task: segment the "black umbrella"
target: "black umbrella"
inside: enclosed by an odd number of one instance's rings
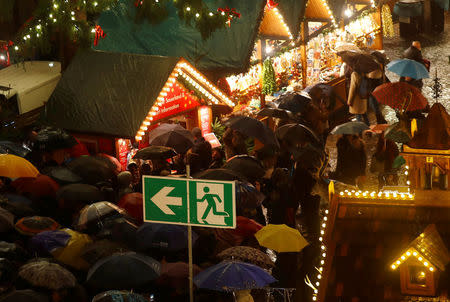
[[[264,176],[265,172],[264,168],[259,160],[254,157],[246,155],[236,155],[228,160],[223,167],[225,169],[229,169],[237,173],[242,175],[250,181],[254,181],[260,179]]]
[[[274,102],[278,103],[278,108],[291,111],[293,114],[300,113],[304,112],[304,111],[311,102],[311,98],[308,96],[304,94],[294,93],[290,93],[282,95],[278,99]]]
[[[96,187],[91,185],[83,184],[70,184],[72,185],[67,185],[60,188],[57,193],[57,198],[63,200],[66,205],[77,203],[81,203],[88,204],[99,201],[103,200],[103,193]]]
[[[119,217],[127,213],[121,208],[109,202],[103,201],[102,202],[98,202],[88,205],[81,209],[79,214],[74,224],[75,230],[83,232],[96,230],[98,224],[101,224],[105,218],[114,216]]]
[[[265,116],[282,119],[287,120],[292,118],[292,113],[288,110],[276,108],[265,107],[257,112],[257,115],[260,116]]]
[[[122,217],[118,218],[115,216],[108,218],[104,219],[99,226],[100,230],[96,234],[97,238],[107,239],[124,244],[126,246],[132,250],[136,243],[136,233],[139,227],[128,217]]]
[[[32,216],[36,214],[36,211],[32,208],[30,204],[20,201],[13,201],[8,198],[9,197],[0,196],[0,207],[8,211],[13,214],[16,218],[19,218],[28,216]]]
[[[52,167],[46,174],[58,182],[58,183],[62,185],[78,183],[82,182],[82,178],[73,172],[69,169],[65,167],[62,167],[58,166],[56,167]]]
[[[82,156],[75,159],[68,164],[68,168],[83,179],[83,182],[90,184],[96,184],[100,182],[106,181],[110,179],[115,176],[114,169],[104,161],[92,156]]]
[[[194,175],[194,178],[202,179],[217,180],[233,181],[236,180],[245,180],[245,177],[236,172],[232,170],[228,169],[218,168],[220,169],[209,169],[198,173]]]
[[[293,146],[300,144],[304,144],[309,142],[312,143],[320,143],[320,140],[314,132],[313,130],[301,124],[287,124],[278,128],[275,132],[276,136],[280,141],[284,141],[288,143],[288,145]]]
[[[256,119],[250,117],[244,116],[233,116],[226,121],[225,125],[248,136],[255,138],[265,145],[272,145],[278,147],[278,143],[272,131],[265,125],[260,121]]]
[[[334,87],[324,83],[320,83],[306,87],[303,91],[309,94],[312,91],[316,89],[319,89],[321,92],[322,96],[326,96],[330,97],[335,95],[335,92]]]
[[[87,283],[91,286],[100,289],[108,290],[109,289],[133,289],[140,288],[147,285],[152,281],[158,278],[160,274],[160,263],[150,257],[143,254],[139,254],[134,252],[128,252],[124,253],[118,253],[106,258],[99,260],[89,271],[87,277]]]
[[[374,57],[377,62],[383,65],[387,65],[390,61],[386,55],[386,54],[381,52],[377,50],[374,50],[369,53]]]
[[[170,147],[160,146],[150,146],[140,150],[132,157],[136,159],[149,160],[166,159],[171,158],[177,155],[177,153],[174,149]]]
[[[187,152],[190,148],[194,146],[194,138],[191,132],[187,130],[179,125],[175,124],[163,124],[150,131],[149,136],[149,144],[153,146],[164,146],[173,148],[176,152],[181,153]]]
[[[353,71],[360,73],[368,73],[381,68],[377,62],[374,57],[369,54],[353,52],[349,51],[343,51],[336,54],[341,57],[343,61],[353,69]]]
[[[9,293],[1,298],[0,297],[0,302],[49,302],[50,298],[46,295],[42,293],[30,289],[26,289],[24,290],[16,290]]]
[[[0,241],[0,258],[6,258],[13,261],[22,261],[28,258],[28,256],[27,251],[20,246],[15,243],[11,243],[4,241]]]
[[[31,150],[18,143],[13,142],[9,141],[0,141],[0,154],[11,154],[16,155],[21,157],[25,157]]]
[[[0,281],[3,285],[6,282],[13,282],[15,279],[17,272],[17,268],[14,264],[13,262],[8,259],[4,258],[0,258]]]
[[[63,130],[56,128],[47,127],[40,130],[37,135],[34,139],[33,145],[33,149],[41,151],[47,151],[47,152],[59,149],[63,149],[70,148],[78,144],[74,137],[69,134]]]

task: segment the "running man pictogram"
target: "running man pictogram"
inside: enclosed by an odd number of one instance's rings
[[[210,194],[209,191],[210,191],[209,187],[204,186],[206,187],[203,188],[204,194],[203,198],[198,202],[202,202],[206,200],[208,204],[202,217],[202,220],[207,224],[206,219],[210,211],[212,210],[213,214],[219,216],[224,216],[228,217],[229,215],[228,213],[224,212],[218,212],[217,209],[216,203],[214,199],[216,198],[219,203],[223,203],[219,195],[217,194]]]

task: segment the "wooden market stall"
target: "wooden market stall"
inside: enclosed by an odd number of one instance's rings
[[[312,300],[321,302],[356,301],[449,301],[448,294],[450,287],[447,281],[450,275],[446,265],[448,261],[448,243],[450,239],[450,205],[448,197],[446,203],[431,203],[421,199],[416,195],[408,193],[383,193],[356,191],[342,191],[331,194],[329,207],[324,210],[321,225],[321,254],[317,264],[318,274],[309,276],[309,282],[314,288],[312,292]]]
[[[446,202],[450,201],[450,193],[448,188],[450,165],[450,116],[443,105],[439,103],[435,103],[432,107],[427,117],[422,126],[407,145],[403,145],[403,149],[401,154],[405,159],[410,171],[409,179],[411,187],[415,192],[417,197],[432,202],[439,201]]]
[[[69,130],[82,142],[92,147],[94,152],[98,152],[99,146],[108,146],[109,154],[111,149],[117,154],[124,153],[124,146],[129,146],[132,140],[145,144],[148,131],[162,121],[175,120],[188,129],[199,126],[204,133],[211,132],[212,115],[230,112],[234,104],[225,94],[183,58],[166,57],[95,51],[90,50],[78,53],[65,72],[45,107],[43,117],[49,124]]]

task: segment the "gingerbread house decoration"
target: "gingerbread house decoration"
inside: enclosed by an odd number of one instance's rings
[[[439,234],[434,224],[431,224],[412,242],[396,260],[391,263],[391,269],[395,270],[399,269],[400,273],[401,294],[406,295],[435,296],[439,277],[439,272],[445,271],[445,267],[450,260],[450,255],[447,248]]]

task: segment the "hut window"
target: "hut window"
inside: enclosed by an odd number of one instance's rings
[[[414,266],[412,265],[408,267],[409,273],[409,279],[411,284],[417,285],[425,287],[426,285],[426,272],[424,269],[424,267],[418,266]]]

